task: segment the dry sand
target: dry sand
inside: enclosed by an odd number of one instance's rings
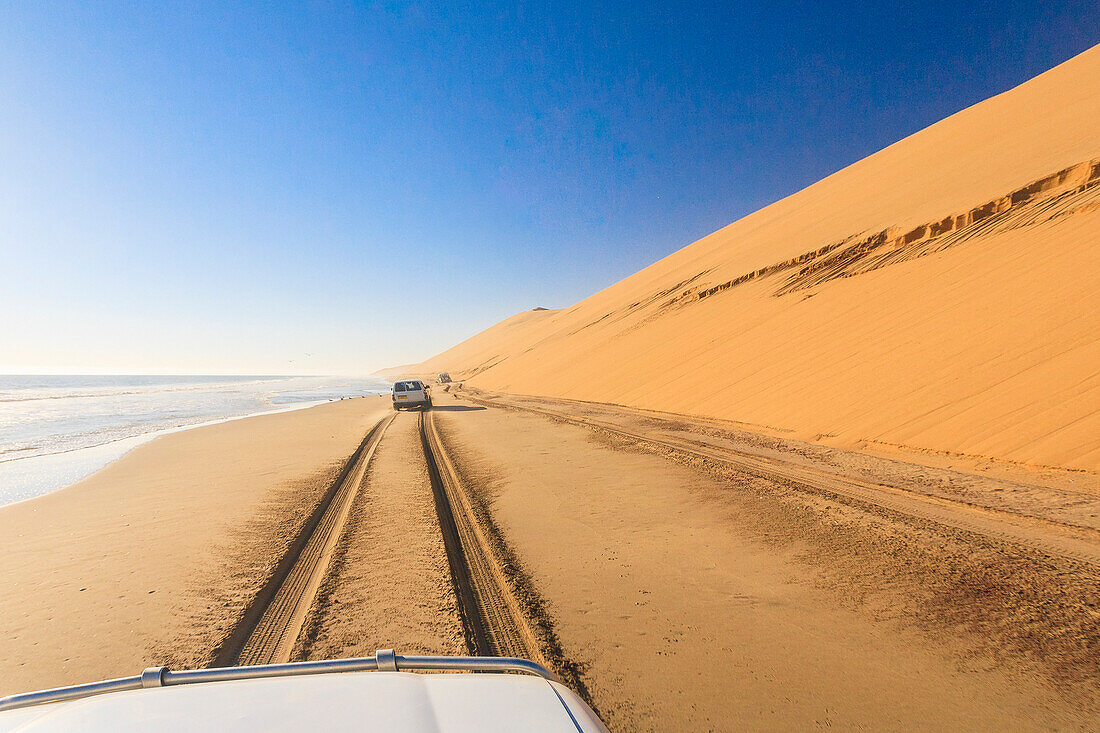
[[[881,729],[1088,728],[1097,716],[1097,577],[1092,570],[865,509],[748,475],[648,452],[632,442],[522,412],[494,409],[437,410],[435,417],[465,486],[490,508],[492,521],[524,581],[525,602],[540,603],[560,650],[554,661],[578,664],[590,698],[614,730],[799,729],[815,726]],[[387,399],[367,398],[189,431],[152,441],[79,485],[0,511],[6,563],[0,570],[0,693],[133,673],[150,664],[205,665],[284,551],[296,530],[369,428],[390,409]],[[408,653],[462,654],[465,646],[414,414],[402,412],[386,432],[365,474],[352,515],[294,658],[358,657],[391,646]],[[831,470],[918,485],[931,496],[989,496],[975,478],[764,436],[665,420],[659,428]],[[1097,487],[1064,498],[1054,472],[1029,489],[999,493],[997,509],[1096,531]],[[621,408],[526,400],[530,404],[637,425],[653,418]],[[446,407],[464,402],[439,390],[435,400]]]
[[[443,371],[478,388],[606,402],[730,419],[794,431],[793,437],[851,448],[867,443],[1093,471],[1100,469],[1100,245],[1100,46],[1008,92],[968,108],[705,238],[567,309],[523,312],[406,372],[425,375]]]
[[[287,546],[291,537],[372,424],[390,408],[388,399],[362,398],[276,415],[254,417],[168,435],[143,445],[84,481],[57,492],[0,509],[0,694],[132,674],[154,664],[200,666],[210,660],[216,647]]]
[[[465,655],[466,647],[418,430],[416,413],[400,413],[389,428],[371,463],[332,569],[319,598],[295,659],[324,659],[373,655],[378,648],[393,648],[400,654]]]
[[[1019,570],[1025,584],[1036,584],[1033,565],[916,524],[909,525],[743,475],[716,476],[619,443],[592,431],[520,412],[490,409],[436,415],[469,486],[480,486],[501,532],[548,609],[565,654],[581,665],[594,703],[614,730],[807,729],[814,727],[883,730],[999,730],[1029,728],[1089,728],[1096,719],[1097,668],[1087,657],[1074,656],[1078,678],[1070,683],[1052,639],[1060,634],[1054,599],[1078,593],[1063,567],[1050,572],[1042,599],[1010,594],[1008,580]],[[1032,649],[1019,648],[1021,638],[1035,642]]]

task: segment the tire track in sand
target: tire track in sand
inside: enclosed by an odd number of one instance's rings
[[[1071,527],[1052,521],[964,503],[804,467],[765,457],[678,437],[634,431],[615,424],[517,403],[498,396],[492,398],[463,395],[466,399],[476,404],[522,410],[560,421],[602,431],[676,452],[726,464],[753,475],[815,493],[841,497],[850,501],[887,510],[902,516],[928,521],[995,541],[1010,543],[1047,555],[1062,558],[1096,568],[1100,566],[1100,536],[1095,531]]]
[[[244,666],[288,662],[332,557],[372,456],[395,416],[391,415],[378,421],[347,462],[339,476],[303,527],[271,577],[247,609],[238,627],[222,646],[212,666]]]
[[[441,441],[431,411],[420,413],[420,435],[428,468],[463,624],[470,652],[480,656],[503,656],[524,658],[548,665],[538,640],[493,550],[489,537],[479,521],[473,503]]]

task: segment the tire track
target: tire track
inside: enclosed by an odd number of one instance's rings
[[[1100,564],[1100,536],[1094,531],[1082,528],[1073,528],[1048,520],[980,507],[848,477],[839,477],[833,474],[776,460],[688,440],[632,431],[613,424],[506,401],[463,395],[466,400],[487,406],[504,406],[541,415],[564,422],[596,429],[677,452],[727,464],[749,474],[820,494],[838,496],[865,505],[869,505],[999,541],[1015,544],[1040,553],[1063,558],[1098,568]]]
[[[241,666],[287,662],[313,603],[364,477],[370,460],[394,416],[390,415],[379,420],[368,433],[303,527],[271,577],[250,605],[237,628],[222,646],[212,666]]]
[[[470,653],[481,656],[502,656],[523,658],[547,665],[540,644],[493,550],[489,537],[479,521],[474,507],[440,438],[431,411],[420,412],[420,433],[457,598]]]

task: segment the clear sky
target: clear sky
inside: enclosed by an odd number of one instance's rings
[[[277,3],[0,2],[0,373],[367,373],[379,367],[423,359],[521,309],[566,306],[739,218],[964,107],[1007,89],[1100,42],[1100,3],[1078,2],[919,3],[739,2],[690,3],[492,2]]]

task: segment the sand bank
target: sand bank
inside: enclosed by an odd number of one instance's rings
[[[444,371],[481,389],[613,403],[748,422],[790,430],[795,437],[851,448],[869,443],[1091,471],[1100,471],[1100,312],[1096,305],[1096,284],[1100,274],[1100,46],[1014,89],[966,109],[713,234],[568,308],[520,313],[408,371],[422,375]]]
[[[300,411],[254,417],[200,428],[158,438],[71,487],[0,510],[0,694],[135,673],[150,664],[204,665],[284,550],[294,532],[373,423],[390,408],[388,399],[370,397],[340,401]]]

